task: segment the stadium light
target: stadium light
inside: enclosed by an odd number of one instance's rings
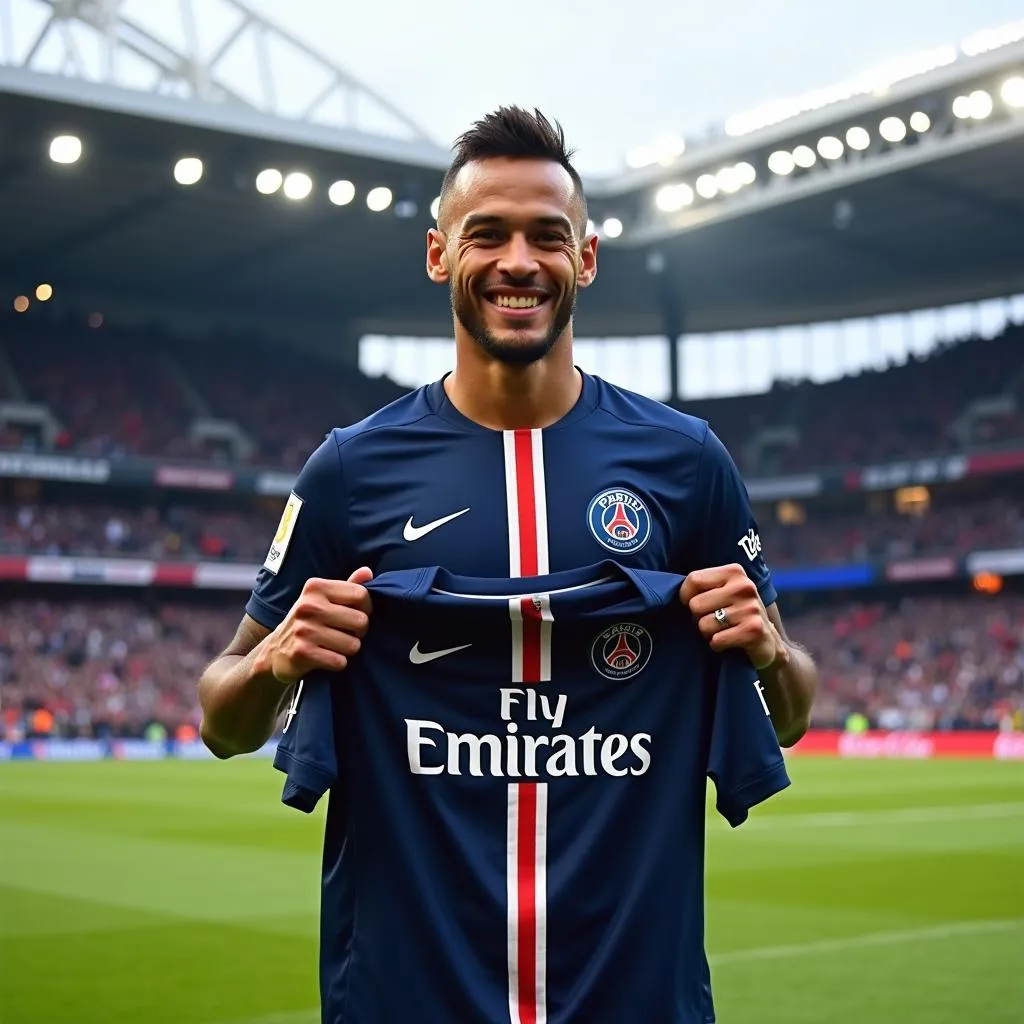
[[[727,194],[732,194],[739,191],[743,186],[736,171],[735,167],[730,166],[720,170],[715,177],[716,183],[720,191]]]
[[[390,189],[384,186],[379,186],[370,190],[367,195],[366,200],[367,207],[373,212],[382,212],[391,204],[392,198],[392,193]]]
[[[693,190],[687,183],[677,183],[664,186],[655,195],[655,204],[660,211],[668,213],[675,212],[692,203],[694,198]]]
[[[587,236],[595,234],[597,230],[597,227],[594,221],[588,218],[586,225],[585,231]]]
[[[1024,109],[1024,77],[1018,76],[1014,76],[1005,80],[1001,87],[1000,94],[1001,98],[1006,105],[1015,109]]]
[[[929,116],[922,111],[917,111],[911,115],[909,123],[912,130],[917,133],[925,133],[931,128],[931,120]]]
[[[199,182],[203,173],[203,164],[200,158],[194,157],[183,157],[176,162],[173,173],[176,182],[184,186],[190,186]]]
[[[337,206],[345,206],[352,202],[355,196],[355,187],[353,183],[347,180],[337,180],[328,188],[328,198],[331,203]]]
[[[823,159],[830,160],[835,160],[841,158],[845,148],[843,142],[838,138],[834,136],[827,136],[820,138],[817,144],[817,151]]]
[[[972,92],[968,97],[968,115],[971,119],[978,120],[983,120],[990,116],[994,106],[991,94],[984,90],[979,89]]]
[[[603,222],[602,229],[605,236],[612,239],[620,237],[623,231],[623,225],[621,220],[615,217],[609,217]]]
[[[430,216],[436,221],[439,215],[441,196],[436,196],[430,205]],[[589,226],[590,222],[588,220],[588,234],[592,230]]]
[[[741,184],[745,186],[753,184],[756,180],[756,171],[753,165],[745,161],[741,161],[734,168],[736,174]]]
[[[800,168],[807,169],[813,166],[816,161],[816,154],[809,146],[801,145],[795,148],[792,154],[793,162]]]
[[[31,302],[26,295],[19,295],[14,298],[13,307],[17,313],[23,313],[27,311]]]
[[[52,139],[49,148],[50,159],[55,163],[68,165],[77,162],[82,154],[82,142],[76,135],[61,135]]]
[[[695,189],[698,195],[705,199],[711,199],[715,197],[719,190],[719,185],[716,176],[708,173],[699,176],[695,184]]]
[[[846,134],[846,143],[852,149],[859,151],[867,149],[870,144],[870,134],[862,127],[856,126],[849,129]]]
[[[795,164],[792,154],[783,150],[772,152],[768,159],[768,167],[775,174],[784,176],[790,174],[794,170]]]
[[[313,185],[311,177],[303,172],[291,172],[283,179],[283,192],[286,198],[292,201],[301,201],[307,198],[312,191]]]
[[[884,118],[879,126],[879,132],[882,138],[886,141],[894,144],[903,140],[906,136],[907,132],[907,128],[903,120],[898,117],[892,116]]]
[[[255,183],[257,191],[264,195],[270,195],[276,193],[281,187],[283,183],[283,176],[280,171],[274,168],[268,168],[263,170],[257,175]]]
[[[46,302],[53,296],[53,287],[48,283],[40,283],[37,287],[35,291],[36,298],[41,302]]]

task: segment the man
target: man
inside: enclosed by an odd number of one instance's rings
[[[587,231],[587,204],[561,130],[541,115],[504,107],[463,135],[443,184],[437,226],[427,233],[426,270],[431,280],[451,291],[456,355],[453,372],[350,428],[332,431],[301,472],[236,636],[199,681],[203,740],[219,758],[252,751],[268,740],[292,686],[317,669],[342,672],[358,652],[372,620],[368,582],[382,572],[433,566],[471,577],[520,578],[577,569],[609,558],[635,569],[666,570],[686,577],[678,596],[715,652],[742,649],[757,672],[781,744],[792,745],[807,728],[817,675],[810,657],[786,637],[744,486],[732,460],[707,424],[582,373],[573,365],[572,320],[578,289],[588,287],[596,277],[598,239]]]

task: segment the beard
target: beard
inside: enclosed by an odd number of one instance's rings
[[[576,298],[575,289],[564,297],[555,309],[549,328],[541,337],[528,340],[516,335],[524,335],[531,329],[510,327],[504,337],[500,337],[490,330],[484,322],[481,310],[465,292],[456,292],[454,286],[451,291],[451,301],[453,314],[466,331],[489,356],[507,365],[514,366],[527,366],[543,358],[548,354],[572,320]],[[481,303],[488,300],[481,298]]]

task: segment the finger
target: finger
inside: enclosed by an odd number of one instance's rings
[[[362,585],[373,579],[373,573],[371,569],[365,566],[357,569],[348,577],[348,582]]]
[[[369,615],[372,610],[372,604],[369,591],[361,584],[350,581],[320,579],[307,581],[306,592],[324,597],[329,602],[334,605],[356,608]]]
[[[362,607],[356,606],[329,603],[316,607],[312,615],[313,620],[327,628],[359,637],[365,636],[369,626],[370,616]]]
[[[709,615],[722,606],[728,609],[733,599],[729,591],[724,588],[717,588],[710,591],[697,594],[687,603],[691,614],[698,618]]]
[[[361,638],[350,633],[307,622],[297,622],[292,633],[293,637],[291,655],[297,659],[307,659],[319,664],[317,659],[322,657],[324,653],[349,657],[357,653],[361,647]]]
[[[760,623],[748,621],[725,629],[720,629],[710,639],[710,646],[714,651],[719,652],[736,648],[747,648],[763,635]]]
[[[681,595],[684,602],[688,604],[695,595],[724,586],[734,574],[737,567],[742,573],[742,567],[729,565],[700,569],[690,572],[683,581]]]

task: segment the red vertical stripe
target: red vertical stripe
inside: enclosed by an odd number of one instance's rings
[[[519,516],[521,576],[536,576],[538,571],[537,515],[533,460],[533,439],[531,430],[517,430],[514,435],[518,510]]]
[[[542,616],[541,611],[532,598],[524,598],[521,602],[523,621],[523,683],[535,684],[541,681],[541,634]]]
[[[537,944],[536,869],[537,783],[520,783],[519,787],[518,872],[518,953],[520,988],[520,1003],[519,1024],[536,1024],[536,948]]]

